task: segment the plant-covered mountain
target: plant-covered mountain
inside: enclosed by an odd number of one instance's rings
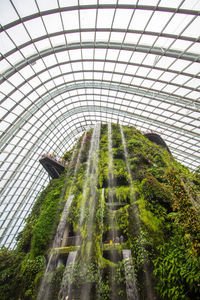
[[[114,124],[102,125],[97,124],[94,129],[87,132],[81,137],[72,151],[66,153],[64,157],[70,163],[59,179],[52,180],[37,200],[23,230],[18,237],[18,243],[15,250],[1,249],[0,254],[0,300],[26,299],[88,299],[134,299],[138,300],[159,299],[200,299],[200,217],[199,213],[200,201],[200,174],[191,172],[175,160],[165,149],[152,143],[133,127],[119,126]]]

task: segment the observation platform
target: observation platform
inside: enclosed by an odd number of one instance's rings
[[[162,148],[166,148],[169,153],[171,154],[171,152],[168,147],[164,140],[163,140],[161,136],[156,133],[147,133],[143,135],[151,141],[158,145],[164,147]]]
[[[44,154],[40,160],[39,161],[48,173],[50,176],[50,177],[54,179],[59,178],[59,176],[63,173],[65,169],[65,165],[64,162],[53,157],[52,157],[48,154]]]

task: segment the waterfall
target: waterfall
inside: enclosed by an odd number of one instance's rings
[[[47,266],[45,271],[37,298],[37,300],[43,300],[47,299],[48,300],[50,296],[50,287],[52,279],[53,273],[57,265],[58,254],[51,254],[49,258]],[[53,248],[56,248],[60,246],[65,228],[66,224],[66,221],[69,211],[74,195],[70,195],[67,200],[59,223],[53,243]]]
[[[145,279],[145,287],[147,291],[146,294],[147,300],[151,300],[155,299],[154,295],[153,286],[150,273],[148,266],[146,254],[144,253],[144,249],[142,244],[140,244],[140,247],[143,254],[144,259],[143,268]],[[128,171],[129,179],[133,204],[136,204],[133,182],[131,173],[130,168],[129,160],[126,142],[123,130],[122,125],[120,125],[120,129],[122,140],[126,165]],[[136,224],[136,230],[139,234],[139,237],[141,234],[141,229],[140,222],[139,213],[137,205],[134,205],[134,213]]]
[[[96,207],[97,193],[96,186],[97,188],[97,178],[98,156],[100,136],[100,132],[101,128],[100,124],[96,124],[93,131],[91,141],[89,153],[87,162],[87,166],[84,185],[83,190],[80,211],[79,227],[84,226],[84,221],[87,228],[87,235],[84,242],[87,246],[86,249],[83,249],[84,257],[81,258],[85,261],[82,261],[80,272],[84,274],[85,270],[84,268],[89,266],[91,257],[90,256],[92,249],[92,245],[91,240],[92,242],[93,231],[94,215]],[[63,297],[64,300],[66,296],[67,297],[71,287],[70,281],[67,281],[64,274],[59,295]],[[90,289],[86,289],[85,290],[83,286],[81,293],[81,299],[89,299]],[[74,267],[74,263],[71,266],[70,275],[73,279]],[[76,237],[75,244],[78,245],[79,241],[79,237]],[[88,213],[87,219],[85,222],[85,215],[86,209]]]
[[[60,300],[64,299],[68,296],[70,295],[70,288],[73,274],[73,270],[75,262],[77,255],[77,251],[71,251],[68,256],[65,269],[63,276],[59,293],[58,298]]]
[[[112,210],[113,206],[113,195],[114,179],[113,172],[114,174],[113,165],[113,160],[112,143],[112,132],[111,123],[109,123],[108,126],[108,148],[109,156],[108,173],[108,185],[109,189],[108,200],[109,206]],[[114,227],[113,211],[112,212],[112,217],[110,218],[111,234],[110,240],[114,241],[116,232],[115,231]]]
[[[85,179],[83,190],[82,204],[80,212],[80,224],[82,224],[84,216],[85,208],[89,186],[92,187],[92,191],[93,193],[94,189],[96,194],[97,174],[98,155],[100,136],[100,128],[101,130],[100,124],[96,124],[94,128],[91,140],[91,143],[88,157],[86,174]]]
[[[104,212],[104,206],[105,192],[104,188],[102,189],[101,202],[101,227],[102,227],[101,231],[102,229],[101,234],[101,248],[103,245],[103,239],[102,241],[103,235],[103,230],[104,226],[103,222]]]
[[[83,149],[85,142],[87,132],[85,132],[81,142],[81,146],[79,152],[76,162],[76,165],[74,170],[74,174],[73,181],[70,188],[69,192],[69,196],[65,204],[62,214],[53,242],[53,244],[52,248],[57,248],[61,246],[62,240],[66,225],[69,212],[74,196],[75,195],[71,195],[72,189],[80,160]],[[39,292],[37,296],[37,300],[43,300],[47,299],[48,300],[50,296],[50,286],[53,273],[52,273],[55,269],[57,265],[58,256],[60,256],[57,254],[51,254],[49,257],[48,262],[40,287]],[[75,158],[76,146],[73,152],[66,178],[63,190],[61,194],[61,201],[65,195],[67,182],[68,181],[72,166]]]
[[[125,274],[126,282],[126,286],[127,300],[139,300],[138,292],[136,284],[136,281],[134,269],[132,260],[131,251],[132,250],[122,250],[122,253],[124,262]]]

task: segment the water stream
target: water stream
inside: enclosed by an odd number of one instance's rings
[[[131,188],[131,193],[133,204],[135,203],[134,208],[135,226],[136,231],[141,237],[141,228],[140,224],[139,211],[137,206],[136,201],[134,190],[134,187],[131,173],[130,168],[129,160],[126,142],[123,130],[122,125],[120,125],[120,129],[122,140],[126,165],[128,171],[130,188]],[[140,244],[140,248],[144,258],[143,269],[144,274],[145,278],[146,300],[151,300],[155,299],[155,298],[152,281],[151,276],[151,272],[149,269],[148,263],[147,262],[147,258],[142,244]]]
[[[89,191],[88,198],[86,197],[87,193],[86,191],[83,191],[83,195],[87,198],[83,200],[84,205],[87,199],[87,213],[89,214],[87,220],[87,235],[85,241],[85,245],[86,247],[83,252],[83,256],[84,262],[83,266],[80,271],[84,274],[88,270],[84,269],[90,265],[91,260],[91,256],[93,245],[93,241],[94,219],[94,215],[96,207],[97,201],[97,186],[98,168],[99,150],[100,136],[101,128],[100,124],[96,124],[94,131],[93,137],[91,143],[91,152],[92,150],[91,156],[89,156],[90,161],[88,161],[88,168],[89,170],[88,175],[85,180],[86,181],[85,188]],[[83,286],[81,290],[81,300],[88,300],[90,295],[91,285],[87,286]],[[82,211],[84,216],[86,206],[84,206]],[[83,218],[79,220],[83,223]]]
[[[93,131],[91,140],[90,144],[90,148],[88,157],[87,166],[84,185],[83,190],[80,211],[79,227],[82,228],[85,226],[87,227],[86,236],[84,240],[84,244],[85,248],[81,250],[82,254],[82,262],[80,270],[81,274],[85,274],[83,273],[86,272],[85,268],[88,268],[91,259],[92,245],[93,229],[94,219],[94,215],[96,207],[97,198],[97,178],[98,174],[97,173],[99,150],[100,134],[101,128],[100,124],[96,124]],[[60,290],[59,295],[62,295],[62,300],[69,296],[69,292],[71,288],[69,282],[65,284],[65,279],[63,276],[63,282]],[[80,293],[81,299],[89,299],[90,289],[83,286]],[[78,235],[75,240],[75,244],[77,247],[80,241]],[[73,277],[74,269],[74,263],[71,268],[71,277]]]
[[[139,300],[138,292],[137,288],[136,281],[135,273],[132,260],[131,250],[122,250],[122,253],[124,262],[125,272],[126,284],[126,288],[127,300]]]
[[[86,136],[87,132],[86,131],[82,139],[81,145],[78,156],[77,158],[75,167],[74,172],[73,182],[72,183],[69,191],[69,195],[64,207],[62,214],[53,242],[52,248],[57,248],[61,246],[62,242],[63,235],[66,227],[67,219],[69,212],[74,196],[75,195],[71,195],[73,184],[77,173],[78,165],[79,165],[81,156],[85,143]],[[58,254],[50,254],[47,265],[40,287],[39,292],[37,296],[37,300],[42,300],[49,299],[51,291],[50,292],[50,287],[52,279],[53,273],[57,266]],[[74,164],[75,154],[77,149],[75,146],[69,166],[63,190],[61,193],[60,201],[65,197],[67,182],[68,181],[70,172],[71,172],[72,166]]]
[[[77,251],[73,251],[69,252],[66,264],[65,270],[63,276],[59,293],[58,298],[60,300],[64,300],[66,299],[66,295],[70,295],[70,290],[73,273],[74,266],[76,259],[77,255]]]

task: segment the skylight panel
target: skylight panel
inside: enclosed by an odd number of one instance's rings
[[[66,30],[75,29],[79,28],[79,24],[78,11],[71,11],[67,12],[63,12],[61,13],[64,26],[65,31]]]
[[[7,32],[10,37],[14,42],[17,46],[21,45],[29,41],[30,39],[30,38],[25,29],[23,25],[22,24],[18,24],[20,25],[17,25],[7,30]]]
[[[47,49],[50,49],[51,47],[51,43],[50,45],[49,39],[44,39],[42,40],[41,40],[37,42],[35,42],[35,46],[36,46],[35,52],[36,50],[37,49],[39,51],[43,51]]]
[[[139,64],[142,63],[143,59],[145,58],[146,54],[144,53],[137,52],[135,51],[132,56],[131,58],[131,62]]]
[[[11,66],[10,63],[6,62],[8,61],[3,60],[1,61],[0,62],[0,80],[2,75],[6,70],[10,69]]]
[[[1,85],[1,92],[5,94],[5,95],[12,91],[14,89],[13,85],[10,85],[12,84],[7,81],[4,81]]]
[[[14,53],[9,56],[9,62],[13,65],[15,65],[23,60],[23,55],[22,57],[21,53],[17,52]]]
[[[81,28],[93,28],[95,27],[96,15],[96,9],[90,9],[88,10],[81,10],[80,13],[80,22],[81,24],[80,23]]]
[[[129,29],[131,29],[144,30],[146,26],[146,25],[148,22],[152,13],[151,11],[139,10],[135,10]]]
[[[190,48],[191,42],[187,41],[180,40],[176,40],[173,44],[173,49],[175,49],[183,52],[187,50],[187,48]]]
[[[192,45],[191,46],[188,51],[192,52],[190,53],[195,53],[196,54],[200,53],[200,47],[199,43],[195,43]]]
[[[27,83],[24,83],[26,84],[22,84],[24,85],[18,89],[20,91],[25,95],[29,93],[29,91],[32,91],[32,87]]]
[[[115,32],[113,32],[111,33],[110,42],[114,42],[117,43],[115,42],[122,43],[123,42],[125,35],[125,33]]]
[[[82,49],[83,60],[84,59],[91,59],[93,56],[93,49]],[[79,54],[79,59],[80,57],[80,52]]]
[[[142,84],[142,87],[149,88],[151,88],[153,86],[154,82],[155,81],[145,79]]]
[[[172,63],[176,61],[176,59],[174,58],[163,56],[161,56],[161,57],[157,63],[156,66],[157,67],[163,68],[163,66],[166,68],[168,68]]]
[[[88,32],[83,32],[80,34],[82,42],[86,42],[91,41],[93,42],[94,41],[95,33],[93,32],[86,31]]]
[[[127,28],[131,19],[131,17],[133,13],[133,11],[128,9],[117,9],[114,20],[113,28]]]
[[[24,47],[20,50],[20,54],[21,52],[23,56],[28,59],[31,56],[35,55],[37,50],[32,43],[31,45],[29,45],[25,47]],[[35,63],[36,62],[32,62],[31,65],[34,65]]]
[[[200,20],[199,18],[197,18],[189,25],[188,25],[183,33],[184,35],[189,36],[196,38],[200,37],[199,36]]]
[[[32,20],[30,20],[24,23],[32,39],[39,37],[46,34],[46,32],[41,19],[39,16],[38,18],[36,18]]]
[[[39,7],[40,11],[49,10],[57,7],[57,2],[58,4],[57,0],[50,0],[52,1],[46,0],[36,0],[37,3]]]
[[[200,94],[198,90],[198,92],[194,91],[191,92],[187,95],[188,97],[198,101],[200,100]]]
[[[78,0],[68,0],[67,2],[67,6],[77,6],[78,4]],[[60,7],[66,7],[66,0],[58,0]]]
[[[110,34],[109,30],[108,32],[104,32],[98,31],[95,33],[96,37],[96,41],[103,41],[107,42],[109,38]]]
[[[154,43],[159,38],[156,36],[142,34],[141,38],[140,43],[146,45],[150,45]]]
[[[4,54],[8,52],[14,48],[15,48],[15,46],[11,39],[10,38],[5,32],[1,32],[0,35],[0,53]]]
[[[127,33],[125,39],[125,43],[130,43],[137,44],[142,35],[141,34],[131,33]],[[137,28],[137,25],[136,26]]]
[[[44,85],[47,91],[52,89],[55,88],[55,85],[53,81],[50,81],[44,84]]]
[[[119,50],[117,50],[111,49],[113,50],[109,49],[108,49],[106,58],[109,60],[110,59],[111,61],[111,59],[116,61],[118,57],[119,54]]]
[[[57,78],[55,78],[54,81],[56,86],[59,85],[66,83],[65,82],[63,78],[61,77]]]
[[[159,37],[157,37],[157,39],[154,45],[155,47],[159,47],[164,50],[165,49],[170,48],[173,44],[175,40],[174,38],[163,37],[161,36]]]
[[[46,28],[48,32],[48,33],[52,33],[55,32],[60,31],[62,30],[62,26],[61,19],[59,14],[50,14],[52,15],[44,16],[43,18]]]
[[[164,30],[165,33],[170,33],[179,35],[184,30],[185,30],[191,20],[192,20],[193,16],[189,15],[179,14],[175,14],[170,22]]]
[[[18,17],[11,3],[9,2],[11,1],[0,1],[0,21],[1,25],[5,25],[12,22],[17,19],[18,19]]]
[[[190,74],[194,74],[195,75],[200,73],[199,63],[191,63],[193,64],[189,64],[189,65],[184,71]]]
[[[138,86],[136,85],[140,86],[142,84],[143,80],[144,79],[134,77],[132,81],[132,85]]]
[[[94,52],[95,59],[100,59],[104,60],[106,53],[106,49],[95,49]],[[88,62],[85,64],[90,64],[90,62]],[[93,69],[93,65],[91,63],[91,65]]]
[[[108,28],[110,29],[112,24],[114,13],[114,9],[99,9],[98,14],[97,23],[97,27],[100,28]]]
[[[185,0],[183,4],[181,6],[182,9],[200,10],[200,5],[199,1],[193,0]]]
[[[146,29],[147,31],[158,32],[162,32],[163,29],[171,17],[173,13],[165,12],[158,11],[160,12],[155,11],[152,18],[151,19]],[[153,5],[152,2],[151,5]]]
[[[17,73],[23,76],[23,77],[27,79],[28,78],[35,74],[33,70],[30,66],[26,66]]]

